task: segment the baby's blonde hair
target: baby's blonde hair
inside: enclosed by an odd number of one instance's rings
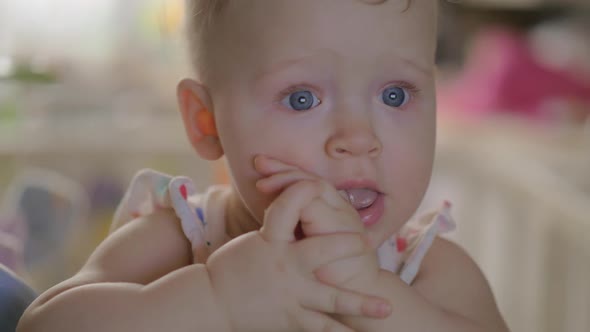
[[[200,74],[202,55],[200,51],[201,47],[204,43],[203,40],[209,30],[214,19],[223,9],[229,2],[229,0],[186,0],[186,34],[188,41],[189,55],[193,66],[199,75]]]
[[[208,27],[217,14],[219,14],[222,10],[229,2],[229,0],[187,0],[188,25],[189,33],[202,31],[206,27]]]
[[[194,67],[198,74],[201,74],[202,69],[203,55],[201,51],[202,45],[206,44],[206,37],[215,19],[231,1],[229,0],[186,0],[187,15],[186,24],[189,52],[190,58]],[[388,0],[358,0],[365,3],[374,5],[381,4]],[[406,9],[410,7],[412,0],[407,0]]]

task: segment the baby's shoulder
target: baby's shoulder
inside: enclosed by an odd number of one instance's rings
[[[472,258],[467,254],[465,250],[455,243],[439,236],[437,236],[434,240],[430,249],[424,257],[421,268],[414,282],[414,286],[420,289],[428,290],[425,286],[440,286],[446,283],[456,281],[462,281],[480,276],[483,277],[479,268]],[[444,287],[435,287],[432,291],[439,288],[444,289]]]
[[[504,325],[489,284],[480,268],[464,249],[455,243],[437,236],[423,261],[422,267],[413,284],[414,288],[429,301],[448,312],[455,313],[487,326],[499,326]]]
[[[113,230],[95,250],[86,264],[85,269],[99,271],[109,281],[127,282],[147,284],[177,269],[192,263],[192,256],[190,244],[184,235],[174,212],[163,209],[134,219],[118,228]]]
[[[163,224],[179,226],[187,240],[190,242],[196,261],[201,262],[205,261],[209,254],[223,242],[225,229],[224,216],[226,198],[229,187],[223,186],[211,186],[203,191],[197,191],[196,186],[192,179],[185,176],[173,176],[150,169],[144,169],[137,173],[132,180],[126,192],[115,213],[111,229],[117,229],[134,219],[151,214],[155,211],[164,210],[175,214],[174,222]]]

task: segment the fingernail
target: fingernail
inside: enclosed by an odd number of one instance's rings
[[[350,197],[347,191],[345,190],[339,190],[338,193],[345,201],[349,203],[351,202]]]
[[[380,317],[386,317],[390,315],[392,310],[391,305],[386,302],[379,302],[379,303],[377,306],[375,313]]]
[[[365,315],[376,318],[384,318],[389,316],[392,310],[391,306],[388,302],[381,300],[374,300],[369,302],[364,306],[363,311]]]
[[[376,300],[371,302],[368,309],[369,309],[368,315],[377,318],[384,318],[390,315],[391,313],[391,305],[388,303],[382,300]]]
[[[262,155],[258,155],[254,157],[254,167],[257,168],[259,167],[259,163],[260,163],[263,157]]]
[[[254,161],[255,169],[260,173],[263,175],[268,175],[272,170],[272,169],[269,165],[269,160],[272,160],[266,156],[262,155],[259,155],[255,157]]]

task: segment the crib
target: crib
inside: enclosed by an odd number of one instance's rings
[[[477,262],[490,282],[502,313],[513,332],[543,331],[550,332],[590,332],[590,135],[579,130],[543,130],[507,123],[478,126],[448,123],[441,126],[439,146],[431,188],[425,199],[424,206],[430,206],[446,197],[454,202],[454,213],[458,226],[457,231],[449,237],[462,246]]]
[[[437,154],[432,182],[423,204],[423,210],[438,206],[443,199],[450,199],[454,204],[453,214],[459,226],[450,236],[476,260],[489,280],[502,313],[513,332],[586,332],[590,330],[590,130],[570,130],[542,129],[512,121],[483,124],[461,124],[443,119],[440,125]],[[166,130],[170,142],[152,149],[141,149],[149,135],[106,135],[114,140],[126,144],[114,144],[108,140],[101,146],[79,139],[64,140],[61,150],[49,153],[45,147],[11,150],[9,144],[0,144],[1,165],[16,169],[23,165],[34,165],[54,169],[82,183],[91,174],[112,174],[126,184],[138,168],[153,167],[174,174],[185,174],[194,178],[201,189],[218,176],[195,157],[177,124]],[[35,288],[41,291],[75,272],[105,233],[96,231],[85,238],[82,245],[71,246],[77,258],[67,257],[70,266],[58,277],[34,281]],[[127,157],[116,163],[112,162],[113,156],[123,152]],[[47,140],[32,140],[39,143]]]

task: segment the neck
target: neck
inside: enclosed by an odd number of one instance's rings
[[[236,190],[232,187],[230,191],[226,208],[225,219],[227,235],[232,239],[246,233],[260,229],[261,225],[252,215],[248,209],[244,205]]]

